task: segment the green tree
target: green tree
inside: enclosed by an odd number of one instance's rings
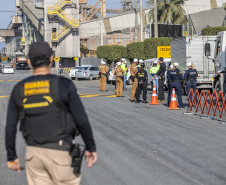
[[[157,4],[158,22],[160,23],[164,23],[171,24],[169,23],[176,24],[182,24],[187,22],[187,19],[185,15],[185,11],[182,6],[184,4],[184,0],[157,0]],[[154,9],[152,9],[149,13],[150,19],[151,17],[154,21]],[[153,5],[154,0],[150,0],[146,3],[149,5]]]

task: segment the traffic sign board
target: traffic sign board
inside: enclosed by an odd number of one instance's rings
[[[76,57],[74,57],[74,59],[76,62],[78,58]]]
[[[171,58],[171,46],[157,46],[157,58],[163,57],[164,58]]]
[[[57,56],[55,56],[54,60],[55,62],[59,62],[60,60],[61,59]]]

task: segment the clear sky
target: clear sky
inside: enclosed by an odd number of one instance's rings
[[[16,14],[15,0],[0,0],[0,29],[7,29],[8,26],[11,20],[11,16]],[[121,3],[119,3],[123,0],[106,0],[106,7],[112,9],[120,9],[121,7]],[[88,4],[92,4],[92,5],[96,4],[97,0],[87,0],[88,2]],[[3,45],[0,41],[0,48],[4,47],[3,46]],[[143,0],[143,4],[145,4],[145,0]]]

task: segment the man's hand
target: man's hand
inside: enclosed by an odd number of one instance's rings
[[[86,150],[85,153],[85,158],[87,165],[88,163],[88,168],[90,168],[96,163],[97,159],[97,153],[95,152],[90,153],[90,152]]]
[[[20,161],[18,157],[17,159],[16,159],[13,161],[8,161],[7,164],[8,168],[14,171],[16,171],[21,172]]]

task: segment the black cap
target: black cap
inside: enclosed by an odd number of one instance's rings
[[[48,57],[50,57],[52,55],[52,51],[48,43],[46,42],[39,42],[31,44],[29,51],[29,57],[32,58],[34,56],[40,55],[44,55]]]
[[[160,57],[159,59],[162,63],[164,61],[163,57]]]
[[[48,43],[46,42],[36,42],[38,43],[33,43],[30,47],[29,52],[29,56],[31,63],[34,68],[39,67],[45,65],[49,65],[50,61],[50,58],[52,54],[52,51]]]

